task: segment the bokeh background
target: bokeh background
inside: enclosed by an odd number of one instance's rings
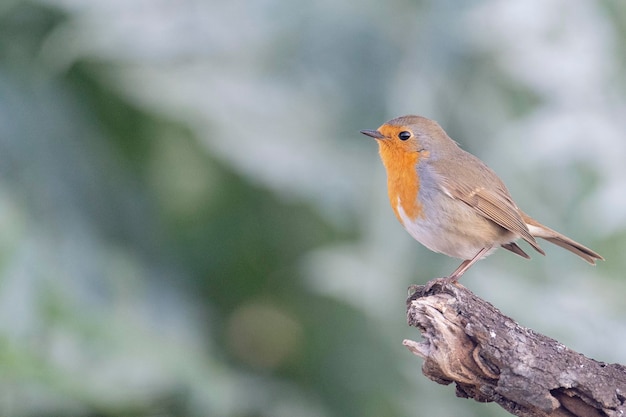
[[[428,252],[401,229],[387,203],[385,178],[374,141],[357,133],[399,115],[415,113],[437,119],[460,145],[486,161],[504,179],[518,203],[534,217],[599,251],[608,260],[593,268],[561,249],[543,244],[549,255],[527,261],[502,250],[466,273],[463,284],[517,320],[597,360],[626,363],[626,256],[626,3],[616,0],[355,1],[197,0],[3,0],[0,4],[0,416],[175,416],[256,417],[505,416],[497,406],[455,398],[453,386],[439,386],[421,375],[421,361],[401,346],[403,338],[420,338],[405,322],[406,287],[451,272],[459,261]]]

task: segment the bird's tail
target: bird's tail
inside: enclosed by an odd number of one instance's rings
[[[542,238],[571,252],[577,255],[589,263],[595,266],[596,260],[604,260],[604,258],[596,252],[573,240],[541,224],[524,213],[522,212],[522,217],[528,228],[530,233],[532,236]]]

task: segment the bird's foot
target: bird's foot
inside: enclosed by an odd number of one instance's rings
[[[458,281],[458,277],[451,276],[445,277],[435,278],[429,281],[424,285],[419,285],[415,284],[408,286],[408,293],[407,304],[421,297],[428,295],[434,287],[439,287],[442,289],[449,285],[457,285]]]
[[[427,294],[436,286],[443,288],[449,285],[456,285],[458,281],[458,277],[453,275],[447,277],[442,277],[433,279],[427,282],[423,290],[423,294]]]
[[[408,292],[407,305],[412,301],[417,299],[424,295],[424,285],[413,284],[408,287],[407,292]]]

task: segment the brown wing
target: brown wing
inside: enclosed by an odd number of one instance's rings
[[[463,151],[467,163],[458,165],[456,170],[460,175],[456,176],[453,180],[448,176],[440,174],[441,185],[444,191],[453,198],[462,201],[474,209],[483,216],[524,239],[539,253],[545,254],[529,231],[517,207],[503,184],[491,169],[486,166],[478,159]]]

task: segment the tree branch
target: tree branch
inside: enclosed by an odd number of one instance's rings
[[[626,367],[618,364],[607,364],[590,359],[569,349],[557,341],[521,326],[487,302],[479,298],[459,284],[451,285],[436,281],[428,286],[416,286],[414,294],[408,299],[407,322],[421,331],[423,342],[405,340],[404,344],[415,354],[425,359],[422,370],[427,377],[441,384],[456,383],[456,396],[483,402],[495,402],[512,414],[523,417],[605,417],[626,417]]]

